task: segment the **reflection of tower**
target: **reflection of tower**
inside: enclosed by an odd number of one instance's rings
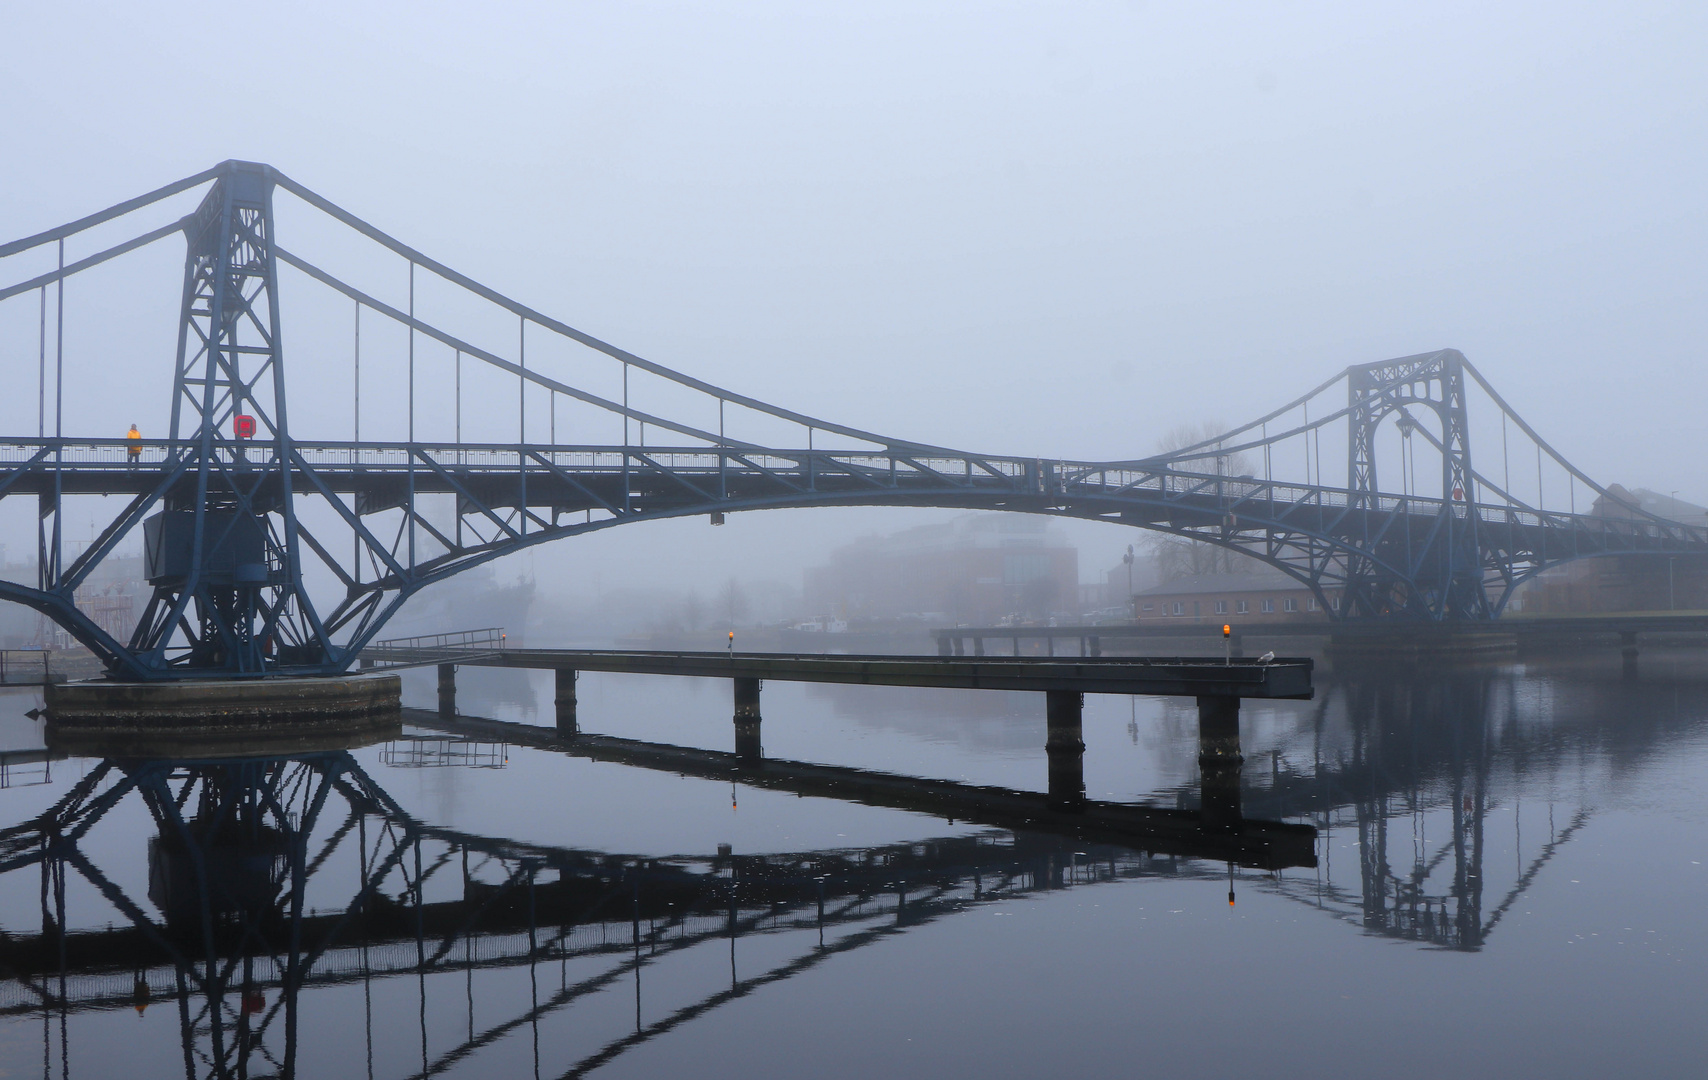
[[[179,779],[190,797],[187,817],[172,813],[177,808],[162,805],[157,792],[144,790],[162,830],[149,841],[149,899],[165,914],[169,926],[196,924],[206,914],[255,924],[273,913],[274,902],[287,878],[291,840],[290,823],[276,824],[268,799],[260,797],[268,777],[253,763],[218,766]]]
[[[1482,677],[1449,677],[1441,672],[1421,672],[1412,678],[1396,678],[1384,671],[1386,677],[1354,680],[1348,687],[1347,716],[1351,729],[1350,759],[1337,769],[1353,814],[1359,848],[1359,918],[1367,930],[1464,949],[1480,949],[1487,931],[1483,916],[1484,822],[1488,807],[1491,707],[1488,682]],[[1395,821],[1412,820],[1414,851],[1403,874],[1395,871],[1390,852]],[[1451,820],[1449,837],[1431,846],[1421,830],[1432,806]],[[1451,872],[1444,895],[1432,895],[1428,879],[1442,866]]]
[[[252,759],[182,766],[156,761],[127,768],[127,778],[141,793],[160,830],[149,843],[149,897],[166,917],[165,939],[183,950],[175,957],[187,1053],[197,1030],[183,1006],[186,981],[200,991],[206,1010],[207,1055],[217,1075],[249,1075],[252,1063],[274,1059],[265,1049],[265,1036],[283,1010],[282,1074],[292,1076],[297,1054],[297,987],[305,967],[300,928],[308,867],[306,845],[339,774],[343,755],[319,755],[297,759]],[[261,983],[282,964],[282,992],[270,1010]]]

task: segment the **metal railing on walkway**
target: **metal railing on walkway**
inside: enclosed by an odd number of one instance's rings
[[[43,685],[55,679],[50,651],[45,649],[27,650],[0,650],[0,686]],[[62,671],[58,676],[58,681],[64,681],[65,676]]]
[[[489,627],[476,629],[389,639],[372,643],[362,652],[362,668],[367,669],[424,666],[490,656],[501,653],[506,647],[506,635],[503,627]]]

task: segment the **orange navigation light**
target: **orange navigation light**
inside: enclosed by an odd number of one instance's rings
[[[1222,630],[1224,638],[1231,636],[1231,624],[1224,624]]]

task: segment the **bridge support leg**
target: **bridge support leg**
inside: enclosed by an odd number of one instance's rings
[[[1102,650],[1102,645],[1100,636],[1090,636],[1089,643],[1089,655],[1092,657],[1100,657],[1103,655]]]
[[[1637,640],[1637,633],[1633,631],[1620,631],[1620,635],[1622,663],[1622,675],[1627,678],[1635,678],[1638,673],[1638,660],[1639,652]]]
[[[939,635],[937,638],[937,647],[938,655],[943,656],[949,656],[953,655],[952,643],[947,635]]]
[[[438,711],[442,717],[454,717],[456,713],[456,685],[455,680],[456,664],[439,664],[438,669]]]
[[[1048,763],[1048,793],[1050,804],[1059,809],[1079,809],[1084,805],[1083,757],[1084,747],[1082,733],[1083,693],[1076,691],[1046,690],[1046,751]]]
[[[557,732],[561,735],[574,735],[578,733],[578,721],[576,687],[578,673],[575,669],[559,668],[555,670],[555,715]]]
[[[1206,825],[1234,826],[1241,821],[1240,777],[1242,761],[1239,728],[1239,699],[1235,697],[1201,696],[1197,698],[1199,714],[1199,758],[1201,781],[1201,817]]]
[[[735,752],[739,757],[757,758],[762,757],[760,700],[761,680],[753,677],[734,677],[733,681],[735,741]]]
[[[953,655],[957,656],[961,656],[965,654],[965,647],[963,639],[958,635],[953,638]]]
[[[985,656],[984,638],[980,636],[974,638],[974,656]]]

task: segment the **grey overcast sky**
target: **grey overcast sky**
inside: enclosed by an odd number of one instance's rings
[[[1708,6],[1700,3],[729,3],[386,4],[349,1],[219,6],[65,2],[0,6],[0,241],[52,226],[232,157],[266,161],[378,225],[503,292],[652,359],[789,407],[904,437],[995,452],[1103,458],[1147,453],[1174,424],[1252,418],[1349,364],[1448,346],[1460,348],[1566,456],[1596,478],[1708,500],[1699,460],[1704,377]],[[687,522],[569,542],[534,557],[606,582],[771,571],[788,578],[838,536],[927,520],[916,513],[791,512],[715,530]],[[165,414],[171,357],[138,355],[150,404],[84,357],[78,389],[102,424]],[[1107,526],[1085,560],[1105,566],[1131,537]],[[169,259],[158,319],[171,328],[177,282]],[[342,403],[297,389],[294,415]],[[0,357],[22,381],[17,348]]]

